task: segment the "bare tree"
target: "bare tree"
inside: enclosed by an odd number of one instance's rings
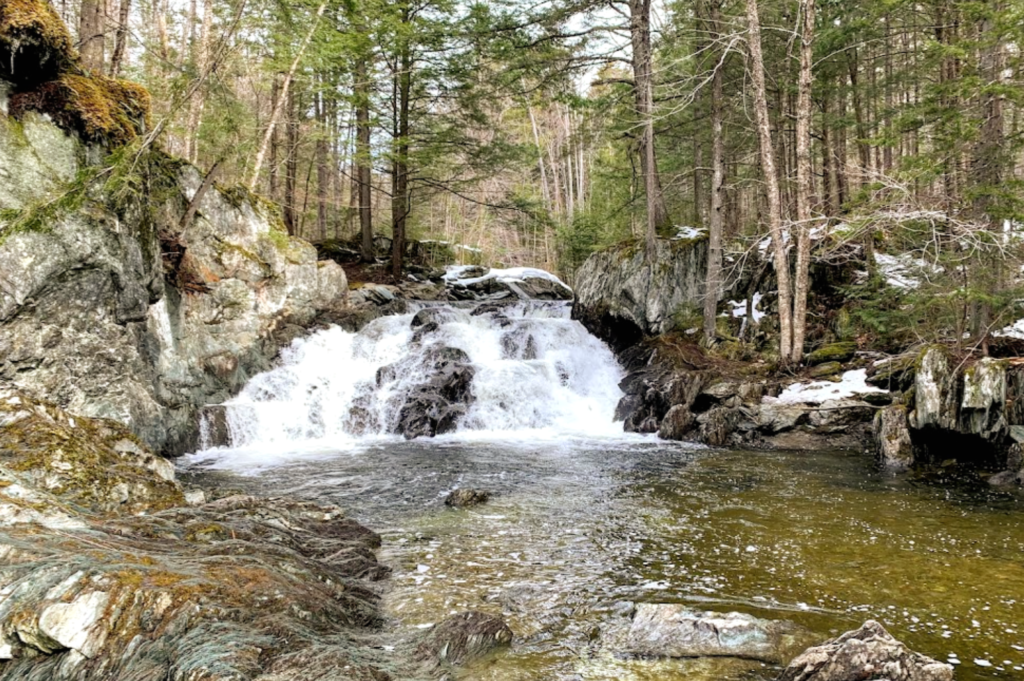
[[[811,92],[813,76],[812,71],[815,7],[814,0],[800,0],[800,64],[796,113],[796,165],[797,175],[796,198],[796,223],[794,227],[797,248],[796,269],[792,324],[793,335],[790,359],[796,363],[802,360],[806,331],[807,304],[809,291],[809,273],[811,250],[810,230],[813,183],[811,160]]]
[[[723,73],[724,51],[712,47],[712,59],[714,66],[711,97],[712,153],[711,206],[708,222],[709,246],[704,305],[704,332],[707,342],[712,342],[716,335],[717,309],[722,286],[722,251],[724,216],[723,206],[724,178],[723,97]],[[710,0],[707,24],[711,32],[712,45],[718,45],[721,37],[721,0]]]

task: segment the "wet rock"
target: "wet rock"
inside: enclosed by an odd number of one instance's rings
[[[815,429],[820,429],[826,432],[835,432],[846,427],[862,423],[871,423],[875,415],[875,409],[865,402],[858,399],[836,399],[823,402],[809,413],[808,424]]]
[[[854,357],[857,348],[856,343],[850,342],[843,342],[826,345],[810,353],[806,357],[806,362],[812,366],[833,362],[842,363],[848,361]]]
[[[722,447],[729,443],[729,438],[735,430],[741,416],[737,409],[725,406],[717,406],[698,416],[696,420],[699,424],[699,434],[698,439],[702,442],[711,446]]]
[[[444,502],[446,506],[457,508],[466,508],[479,505],[487,502],[490,498],[490,493],[485,491],[465,488],[459,488],[449,493]]]
[[[417,648],[415,657],[433,665],[462,666],[495,650],[510,644],[513,638],[513,632],[501,618],[477,611],[468,611],[449,617],[432,628]]]
[[[571,301],[574,297],[573,291],[560,283],[547,278],[535,277],[527,277],[523,281],[518,283],[518,287],[525,295],[531,299],[540,300],[558,300]]]
[[[875,417],[873,425],[874,434],[881,464],[886,468],[893,471],[901,471],[907,469],[914,464],[914,452],[909,429],[906,408],[902,405],[893,405],[879,411]]]
[[[991,485],[1000,487],[1007,486],[1018,486],[1024,484],[1024,447],[1019,440],[1008,446],[1007,457],[1007,469],[989,478],[987,482]],[[1023,434],[1024,428],[1017,426],[1012,426],[1010,432],[1016,431],[1018,438]]]
[[[405,372],[426,370],[426,379],[407,389],[393,432],[402,435],[407,439],[425,436],[429,437],[454,431],[473,399],[471,387],[475,371],[466,353],[458,348],[444,347],[432,347],[428,352],[424,353],[417,366],[391,365],[378,370],[378,385],[394,380]]]
[[[639,604],[637,608],[623,649],[625,653],[643,656],[666,657],[735,657],[774,663],[782,662],[795,646],[799,647],[803,634],[793,625],[786,622],[763,620],[744,613],[725,613],[696,611],[679,604]]]
[[[953,667],[910,650],[894,638],[876,621],[868,621],[859,629],[844,634],[821,645],[808,649],[793,660],[777,681],[862,681],[868,679],[885,679],[889,681],[953,681]]]
[[[696,423],[696,418],[686,405],[676,405],[670,408],[661,422],[658,433],[660,438],[668,440],[682,440],[686,435],[692,431]]]
[[[227,446],[231,445],[230,429],[227,418],[227,408],[222,405],[206,405],[199,410],[198,417],[200,421],[199,433],[200,431],[199,443],[200,447],[206,448]]]
[[[702,391],[702,394],[709,396],[720,402],[727,400],[732,397],[737,395],[739,391],[739,384],[729,381],[721,381],[710,386]]]
[[[454,309],[447,307],[425,307],[417,312],[413,317],[410,323],[411,328],[416,328],[430,323],[434,323],[440,326],[457,320],[460,314]]]

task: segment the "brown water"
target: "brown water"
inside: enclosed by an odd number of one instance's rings
[[[700,609],[733,610],[797,622],[819,641],[875,618],[911,647],[943,661],[956,654],[958,680],[1024,678],[1024,507],[1022,497],[994,492],[969,479],[943,482],[887,477],[873,470],[869,456],[847,453],[762,453],[701,450],[640,438],[632,440],[530,442],[389,442],[369,445],[353,453],[300,455],[243,478],[220,472],[199,472],[199,480],[336,503],[384,535],[383,560],[395,567],[385,604],[400,629],[424,628],[452,613],[471,608],[503,615],[517,635],[512,649],[466,671],[464,678],[502,681],[536,679],[593,680],[772,679],[780,670],[755,663],[727,660],[670,661],[630,660],[616,654],[616,643],[634,602],[684,602]],[[442,497],[455,486],[482,488],[496,495],[490,503],[472,510],[447,510]]]

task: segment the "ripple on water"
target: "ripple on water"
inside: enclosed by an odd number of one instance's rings
[[[1019,498],[967,484],[947,489],[909,478],[890,479],[876,474],[864,456],[839,453],[744,453],[689,449],[646,439],[549,441],[541,443],[449,439],[441,442],[382,442],[337,455],[270,468],[231,484],[339,504],[386,536],[382,558],[395,568],[386,606],[406,628],[425,627],[448,614],[470,608],[503,613],[518,637],[513,650],[472,670],[473,679],[771,679],[779,670],[739,661],[658,661],[621,659],[607,644],[626,623],[633,601],[686,602],[702,608],[739,610],[765,617],[792,619],[824,638],[877,618],[910,647],[956,665],[959,681],[1019,677],[1024,663],[1024,516]],[[443,494],[459,485],[489,490],[494,496],[489,505],[456,512],[443,506]]]

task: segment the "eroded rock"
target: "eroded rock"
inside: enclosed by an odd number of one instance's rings
[[[912,651],[894,638],[876,621],[868,621],[862,627],[807,650],[794,659],[780,676],[778,681],[863,681],[867,679],[885,679],[889,681],[953,681],[953,667]]]
[[[679,604],[639,604],[636,609],[623,651],[630,654],[660,657],[735,657],[777,663],[784,660],[794,646],[799,646],[803,634],[791,623],[765,620],[743,613],[725,613],[696,611]]]
[[[449,493],[444,502],[446,506],[457,508],[465,508],[479,505],[487,502],[490,498],[490,493],[485,491],[466,488],[459,488]]]
[[[893,405],[880,410],[875,417],[873,427],[880,460],[883,466],[892,471],[900,471],[908,469],[914,463],[914,451],[909,429],[906,408],[901,405]]]

